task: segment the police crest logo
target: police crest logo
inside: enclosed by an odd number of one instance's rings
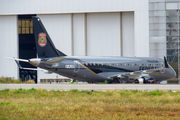
[[[46,34],[44,33],[39,33],[38,37],[39,36],[38,42],[39,46],[43,47],[46,46],[47,42],[46,38]]]

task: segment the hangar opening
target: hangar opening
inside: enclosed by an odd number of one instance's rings
[[[36,58],[37,57],[36,50],[35,40],[33,31],[33,27],[32,16],[36,16],[34,15],[19,15],[18,18],[18,28],[19,44],[19,58],[24,59]],[[21,81],[34,80],[36,84],[37,82],[37,71],[33,70],[25,70],[19,69],[19,78],[23,80]],[[28,63],[22,62],[20,62],[20,64],[22,67],[33,68],[37,68]]]

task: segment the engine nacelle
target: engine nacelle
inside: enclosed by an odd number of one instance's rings
[[[155,83],[156,82],[154,77],[150,76],[145,76],[144,78],[143,76],[144,82],[145,83]]]
[[[137,79],[135,80],[135,84],[143,84],[144,83],[144,79],[142,78]]]
[[[155,83],[156,82],[154,77],[150,76],[146,76],[139,78],[135,80],[135,84],[139,84],[150,83]]]

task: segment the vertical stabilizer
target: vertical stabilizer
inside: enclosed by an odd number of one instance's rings
[[[58,50],[57,50],[48,34],[39,17],[34,16],[32,17],[33,23],[33,27],[35,39],[37,52],[38,53],[38,57],[40,58],[44,58],[55,57],[66,56],[65,54]]]

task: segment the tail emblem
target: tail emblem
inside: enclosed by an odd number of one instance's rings
[[[38,37],[39,36],[38,42],[39,46],[43,47],[46,46],[47,42],[46,38],[46,34],[44,33],[39,33]]]

